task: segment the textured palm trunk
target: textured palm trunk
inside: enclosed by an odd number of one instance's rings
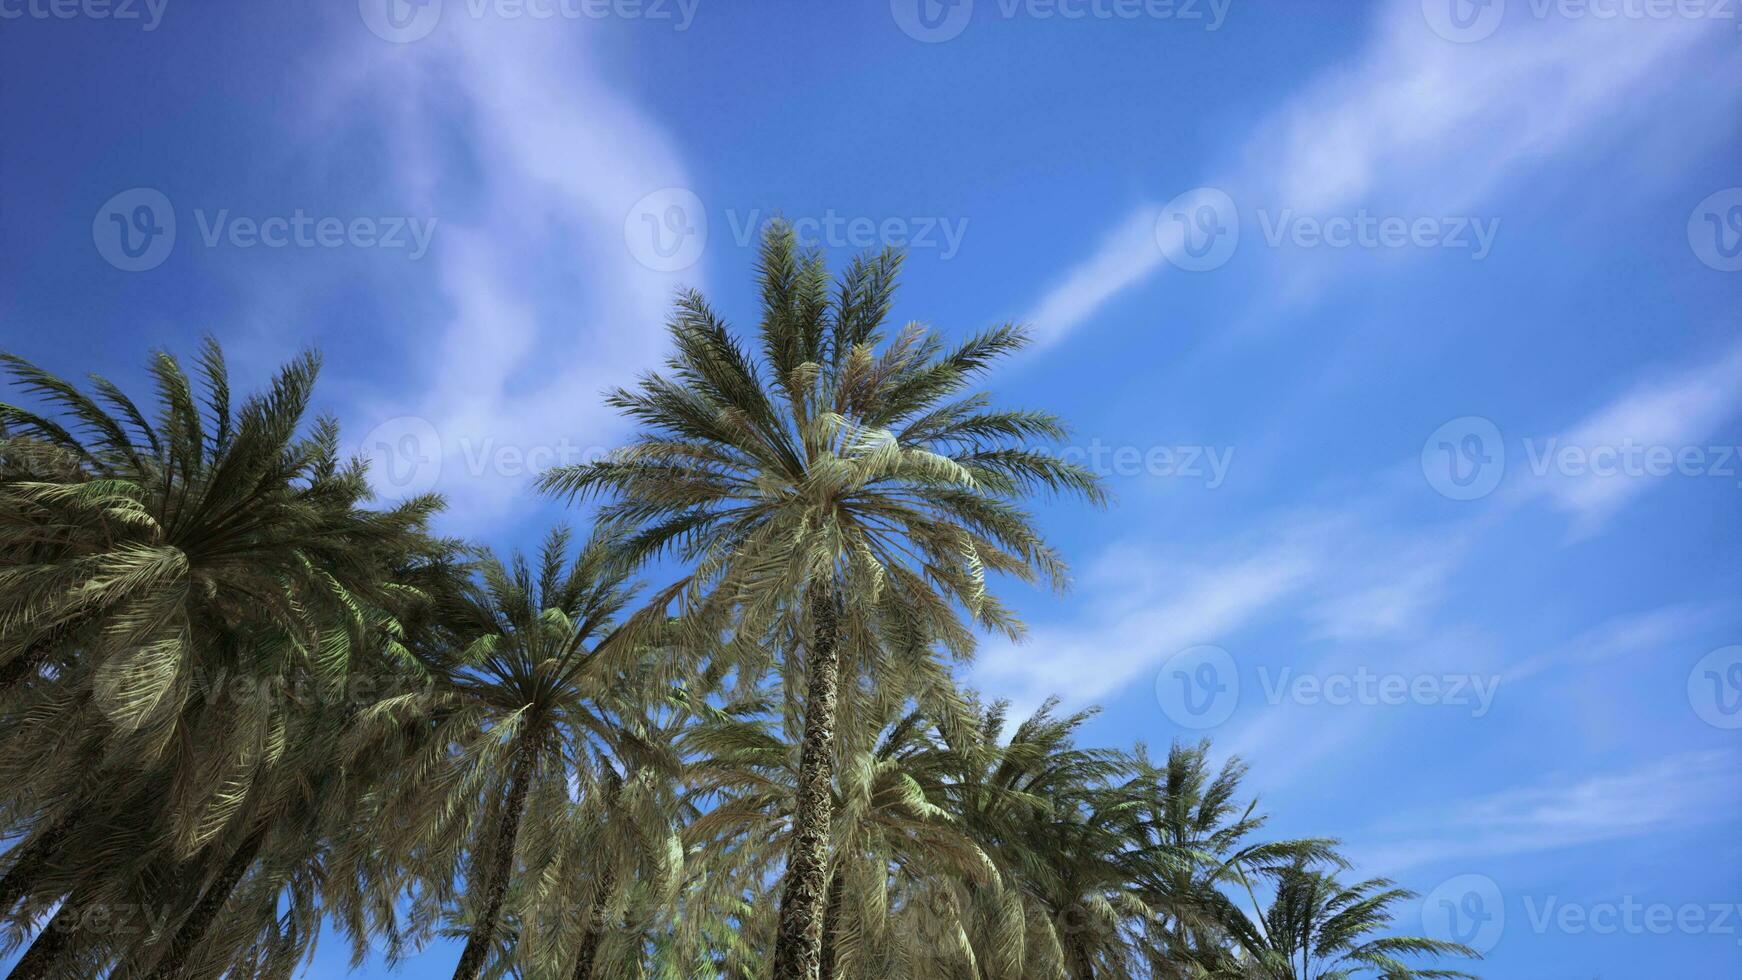
[[[815,980],[819,978],[828,859],[828,840],[832,816],[831,761],[835,731],[839,677],[838,618],[831,589],[818,587],[811,596],[813,635],[809,653],[805,732],[801,752],[794,832],[781,901],[773,968],[773,980]]]
[[[58,962],[69,946],[74,922],[62,920],[75,905],[70,896],[51,919],[36,936],[30,947],[8,975],[8,980],[57,980],[65,975],[66,971],[56,969]]]
[[[28,896],[38,876],[66,836],[70,818],[64,818],[21,847],[16,859],[0,880],[0,917],[9,914],[16,903]]]
[[[833,980],[836,974],[836,934],[844,900],[844,875],[838,867],[830,877],[823,923],[823,934],[819,970],[819,980]]]
[[[454,980],[477,980],[494,940],[513,870],[516,843],[523,816],[536,751],[534,733],[526,732],[517,751],[506,797],[497,830],[497,838],[492,848],[484,886],[485,903],[479,920],[475,923],[454,975]]]
[[[1094,972],[1093,961],[1084,938],[1080,934],[1070,936],[1067,942],[1067,954],[1069,958],[1072,980],[1094,980]]]
[[[586,933],[583,938],[571,980],[591,980],[598,951],[605,935],[608,913],[608,905],[614,889],[616,876],[614,868],[608,864],[602,873]]]
[[[146,980],[176,980],[186,968],[189,959],[203,941],[236,887],[256,860],[266,835],[265,827],[253,833],[228,861],[218,876],[206,889],[193,909],[177,930],[167,949]]]

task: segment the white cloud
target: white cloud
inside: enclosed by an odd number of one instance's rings
[[[1393,826],[1409,828],[1407,832],[1382,831],[1374,838],[1351,849],[1362,867],[1386,875],[1431,863],[1458,862],[1462,870],[1479,870],[1468,862],[1654,834],[1726,817],[1734,812],[1737,788],[1735,773],[1741,759],[1734,752],[1714,751],[1687,752],[1628,769],[1578,777],[1548,777],[1534,784],[1435,807],[1430,811],[1399,816]]]
[[[1626,501],[1669,476],[1652,474],[1642,453],[1696,451],[1714,467],[1739,465],[1733,458],[1726,465],[1707,453],[1708,441],[1722,424],[1742,410],[1742,343],[1708,361],[1669,376],[1641,384],[1553,439],[1537,440],[1523,447],[1525,458],[1517,461],[1515,492],[1523,496],[1545,495],[1578,521],[1578,530],[1589,531],[1619,510]],[[1574,449],[1591,462],[1569,469],[1555,461],[1562,449]],[[1614,450],[1618,457],[1605,462],[1590,454],[1605,450]],[[1626,463],[1627,452],[1635,452],[1635,464]],[[1704,475],[1673,472],[1675,478]]]
[[[692,186],[672,141],[615,87],[597,77],[584,30],[553,31],[531,19],[455,19],[418,43],[386,47],[368,36],[338,54],[337,81],[316,95],[315,119],[344,103],[347,113],[376,119],[397,160],[395,180],[440,218],[433,276],[441,311],[412,356],[394,390],[411,393],[401,401],[360,405],[346,429],[360,437],[374,424],[405,414],[427,419],[441,439],[439,490],[450,498],[451,520],[462,532],[486,528],[524,506],[533,469],[611,445],[623,432],[622,422],[600,402],[599,392],[653,366],[665,346],[662,326],[679,285],[699,285],[700,266],[676,274],[654,271],[637,262],[624,241],[624,220],[639,199],[660,188]]]
[[[1663,657],[1671,655],[1677,641],[1686,641],[1694,631],[1714,621],[1723,606],[1682,603],[1615,618],[1581,634],[1560,648],[1524,659],[1507,670],[1505,680],[1509,685],[1560,667],[1589,665],[1629,657]]]
[[[1243,223],[1261,206],[1273,215],[1286,208],[1302,214],[1344,213],[1374,199],[1411,216],[1464,217],[1497,188],[1594,139],[1618,141],[1634,127],[1650,127],[1655,109],[1677,81],[1698,77],[1714,103],[1731,102],[1742,80],[1723,69],[1722,53],[1733,32],[1727,20],[1674,18],[1642,24],[1624,19],[1515,18],[1481,44],[1450,44],[1429,30],[1417,0],[1397,0],[1383,8],[1368,44],[1352,63],[1318,76],[1246,135],[1224,177],[1204,181],[1231,194]],[[1153,201],[1133,209],[1089,257],[1063,272],[1027,315],[1045,341],[1056,341],[1075,329],[1115,295],[1144,280],[1165,262],[1152,234],[1158,212]],[[1294,263],[1287,271],[1295,280],[1319,274],[1325,264]]]

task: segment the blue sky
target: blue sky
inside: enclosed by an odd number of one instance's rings
[[[1104,708],[1091,733],[1107,744],[1207,736],[1246,759],[1278,834],[1340,835],[1365,874],[1390,876],[1425,895],[1398,923],[1488,947],[1485,976],[1576,978],[1734,975],[1742,958],[1742,507],[1742,17],[1732,4],[1429,0],[1399,2],[920,0],[863,3],[443,0],[310,4],[0,0],[0,345],[65,374],[94,370],[137,386],[148,348],[187,350],[210,331],[252,381],[305,345],[326,353],[321,402],[382,465],[387,494],[434,486],[454,501],[447,528],[505,545],[528,542],[562,513],[525,493],[529,472],[625,437],[596,394],[657,363],[671,291],[695,284],[740,324],[751,322],[754,229],[778,212],[839,259],[868,243],[910,245],[897,314],[957,334],[1005,319],[1030,321],[1041,342],[994,381],[1001,399],[1056,409],[1074,423],[1072,451],[1105,472],[1115,507],[1048,506],[1044,522],[1077,571],[1069,596],[1008,590],[1033,627],[1025,644],[987,643],[966,678],[1028,707],[1050,694]],[[447,976],[455,951],[437,946],[393,976]],[[341,944],[329,941],[310,976],[341,974]]]

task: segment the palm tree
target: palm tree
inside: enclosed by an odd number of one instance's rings
[[[800,255],[789,227],[769,232],[761,251],[761,355],[752,359],[697,292],[681,296],[669,327],[675,348],[669,375],[651,374],[634,390],[614,390],[607,402],[645,427],[637,441],[602,461],[555,469],[540,481],[544,490],[567,498],[606,495],[605,519],[632,526],[627,554],[638,561],[671,552],[694,568],[655,600],[654,617],[679,595],[690,601],[692,646],[717,633],[724,613],[737,615],[739,639],[749,645],[767,636],[772,620],[789,618],[804,642],[804,741],[773,963],[776,980],[815,977],[821,955],[831,815],[831,769],[843,635],[862,633],[871,614],[966,654],[974,639],[957,610],[986,628],[1018,636],[1021,625],[986,589],[988,571],[1064,583],[1064,564],[1041,539],[1017,501],[1036,490],[1101,496],[1093,474],[1023,442],[1064,437],[1059,421],[1045,413],[991,410],[987,398],[967,389],[996,359],[1022,348],[1026,335],[1016,326],[995,327],[949,350],[921,325],[883,335],[900,262],[894,252],[856,261],[832,286],[820,255]]]
[[[1155,765],[1140,745],[1133,759],[1140,781],[1140,820],[1132,829],[1131,847],[1126,857],[1127,872],[1152,915],[1138,926],[1143,957],[1152,976],[1183,977],[1226,956],[1228,937],[1247,923],[1239,900],[1252,898],[1250,887],[1253,878],[1273,881],[1278,874],[1297,865],[1345,867],[1331,840],[1252,841],[1267,821],[1254,800],[1240,803],[1240,783],[1248,770],[1238,758],[1228,759],[1218,771],[1209,766],[1210,743],[1206,740],[1195,745],[1173,744],[1164,763]]]
[[[168,967],[197,946],[230,891],[246,875],[269,834],[262,821],[299,708],[286,698],[235,699],[213,678],[239,677],[269,689],[306,678],[343,679],[362,661],[396,656],[394,615],[416,592],[393,581],[394,563],[426,541],[424,527],[440,500],[424,497],[383,512],[363,508],[371,496],[363,462],[339,457],[337,426],[325,418],[303,427],[319,361],[307,354],[282,370],[268,389],[232,411],[228,374],[217,346],[208,340],[200,358],[203,398],[176,359],[159,353],[150,365],[162,402],[155,422],[108,380],[92,378],[94,396],[15,357],[0,355],[15,383],[58,412],[58,419],[18,405],[1,404],[0,552],[20,560],[0,569],[0,710],[8,719],[6,752],[0,754],[0,810],[7,835],[23,836],[2,887],[8,908],[23,900],[22,921],[52,905],[137,902],[178,911]],[[15,972],[48,969],[61,956],[101,963],[142,955],[140,950],[65,929],[45,929]]]
[[[1470,974],[1453,970],[1412,966],[1400,957],[1480,956],[1473,950],[1459,944],[1422,937],[1372,935],[1390,924],[1392,906],[1415,895],[1377,877],[1348,887],[1301,860],[1279,871],[1274,900],[1242,938],[1245,953],[1238,976],[1247,980],[1342,980],[1370,970],[1388,978],[1471,978]]]
[[[422,867],[424,879],[436,881],[435,898],[445,897],[464,856],[466,888],[460,908],[467,941],[454,975],[459,980],[476,979],[502,937],[499,930],[512,885],[525,820],[560,821],[566,813],[571,779],[603,745],[616,753],[651,748],[635,726],[636,699],[625,695],[621,663],[596,654],[592,647],[608,633],[635,590],[614,555],[616,543],[609,533],[594,537],[570,560],[571,532],[559,528],[547,535],[535,568],[522,554],[505,561],[487,557],[479,565],[479,583],[452,614],[453,644],[439,685],[424,707],[431,722],[426,753],[384,796],[378,818]],[[539,826],[534,833],[550,836],[552,828]]]

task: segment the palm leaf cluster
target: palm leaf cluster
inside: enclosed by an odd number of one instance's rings
[[[455,978],[1233,978],[1463,976],[1433,963],[1464,948],[1386,933],[1393,908],[1409,896],[1385,880],[1340,884],[1346,865],[1329,839],[1268,840],[1236,759],[1214,766],[1208,745],[1174,745],[1164,757],[1078,744],[1087,716],[1048,703],[1021,721],[959,686],[953,672],[983,630],[1020,638],[1022,623],[992,590],[1000,576],[1064,587],[1066,566],[1035,529],[1034,500],[1103,497],[1094,475],[1036,446],[1067,438],[1050,414],[997,408],[978,387],[989,367],[1027,342],[1021,328],[1002,325],[950,346],[922,326],[888,327],[900,257],[867,255],[836,276],[776,227],[760,252],[761,322],[748,344],[696,293],[677,300],[667,367],[607,396],[641,431],[606,459],[545,474],[544,494],[599,504],[589,535],[553,530],[533,555],[501,554],[433,532],[439,497],[376,503],[363,461],[343,455],[337,424],[309,414],[319,360],[305,354],[237,403],[219,347],[208,341],[190,369],[166,353],[149,362],[156,397],[145,407],[101,377],[79,387],[8,355],[3,364],[20,397],[0,406],[0,942],[17,978],[104,977],[146,980],[296,976],[324,931],[342,937],[354,956],[403,963],[443,936],[459,948]]]

